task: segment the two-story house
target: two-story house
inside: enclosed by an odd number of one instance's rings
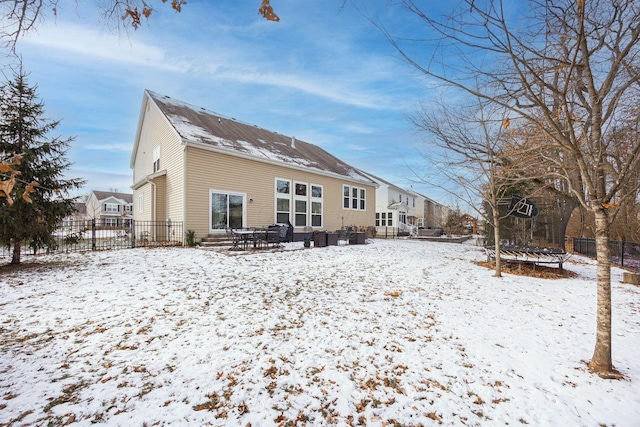
[[[437,202],[426,196],[412,190],[411,189],[410,193],[415,195],[416,203],[416,217],[417,217],[415,225],[425,229],[441,229],[446,221],[447,213],[449,209],[448,207]]]
[[[376,184],[364,174],[315,145],[228,117],[146,90],[143,97],[130,166],[133,170],[134,216],[136,220],[181,221],[185,231],[194,230],[199,237],[223,233],[227,228],[264,227],[274,223],[291,223],[297,231],[312,230],[337,230],[343,225],[370,226],[374,224]]]
[[[127,193],[100,191],[93,190],[89,195],[85,203],[87,219],[96,219],[96,225],[102,227],[119,227],[123,226],[125,222],[133,217],[133,195]]]
[[[405,190],[381,178],[366,172],[361,172],[378,184],[376,191],[376,227],[378,236],[417,235],[419,228],[429,228],[436,229],[441,227],[443,223],[443,216],[448,208],[411,189]]]

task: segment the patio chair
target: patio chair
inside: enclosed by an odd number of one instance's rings
[[[262,248],[269,244],[267,244],[267,230],[265,229],[259,228],[261,229],[256,229],[255,228],[253,237],[254,243],[254,247],[257,248]]]
[[[267,228],[266,235],[266,243],[272,245],[272,248],[278,248],[283,247],[281,243],[284,239],[281,233],[283,227],[276,225],[272,225]]]
[[[232,242],[232,246],[229,250],[243,250],[240,246],[240,237],[238,234],[234,233],[232,229],[229,227],[225,227],[225,231],[228,239]]]
[[[349,243],[349,241],[350,237],[352,233],[353,232],[351,227],[343,227],[337,232],[338,234],[338,240],[339,242],[343,240],[345,245]]]
[[[310,247],[311,242],[313,235],[313,228],[309,226],[305,226],[304,229],[304,233],[303,237],[304,243],[304,247]]]

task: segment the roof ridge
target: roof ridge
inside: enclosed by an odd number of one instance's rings
[[[281,134],[276,131],[270,130],[266,128],[247,122],[238,119],[234,117],[228,116],[209,109],[205,107],[200,106],[174,98],[170,96],[157,93],[150,90],[146,90],[149,94],[154,96],[159,99],[167,99],[171,101],[175,104],[182,104],[190,108],[195,111],[201,110],[213,116],[232,121],[237,123],[256,128],[279,135],[283,136],[288,137],[287,135]],[[306,143],[306,141],[300,140],[294,136],[289,137],[291,138],[295,138],[296,142],[301,141]]]

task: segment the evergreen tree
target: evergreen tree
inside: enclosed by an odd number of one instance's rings
[[[7,246],[13,245],[12,264],[20,264],[21,247],[28,245],[35,249],[53,245],[52,234],[64,217],[72,213],[74,199],[65,197],[70,190],[81,187],[84,181],[80,179],[63,179],[63,173],[71,164],[65,157],[73,138],[63,139],[56,137],[52,138],[47,136],[59,125],[59,121],[53,121],[43,118],[44,104],[36,95],[37,86],[29,86],[24,71],[14,73],[13,79],[0,86],[0,154],[7,158],[18,156],[21,160],[11,167],[20,174],[2,174],[2,181],[15,178],[12,196],[0,197],[0,243]],[[33,180],[39,184],[34,192],[25,193]]]

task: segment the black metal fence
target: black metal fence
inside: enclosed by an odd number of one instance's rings
[[[640,271],[640,243],[636,242],[631,242],[622,240],[624,241],[610,241],[610,245],[611,259],[612,263],[622,267],[635,269]],[[591,238],[573,238],[573,251],[596,259],[596,248],[595,239]]]
[[[66,221],[52,234],[53,244],[47,247],[34,247],[28,242],[23,242],[21,249],[23,254],[40,254],[79,251],[89,251],[156,246],[183,246],[183,222],[159,221],[136,221],[131,219],[123,220],[121,226],[107,226],[96,224],[96,219],[78,221]],[[11,256],[14,247],[3,247],[3,257]]]

